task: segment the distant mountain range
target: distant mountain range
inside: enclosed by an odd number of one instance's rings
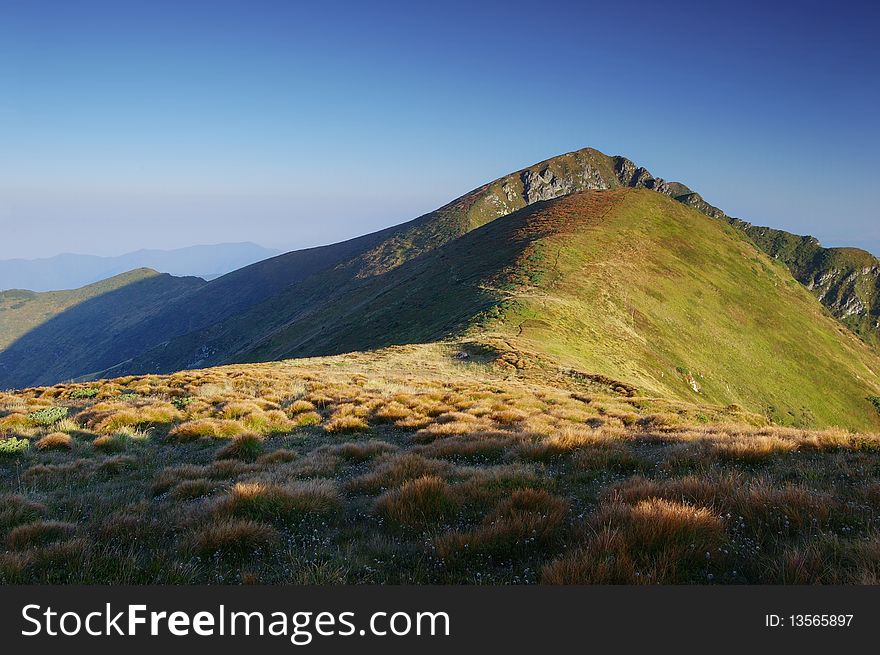
[[[36,291],[65,290],[76,289],[138,268],[147,268],[177,276],[195,276],[209,280],[252,263],[280,254],[281,251],[263,247],[254,243],[247,242],[195,246],[171,250],[141,250],[114,257],[104,257],[75,254],[62,254],[48,258],[0,260],[0,290],[21,289]]]
[[[745,407],[782,424],[880,430],[880,356],[874,347],[878,333],[878,260],[862,250],[823,248],[813,239],[758,227],[726,215],[682,183],[663,181],[628,159],[585,149],[547,160],[497,179],[413,221],[341,243],[283,254],[246,266],[207,283],[144,271],[128,284],[111,283],[111,290],[83,289],[79,300],[13,293],[0,300],[0,329],[15,332],[0,356],[0,386],[28,386],[65,380],[168,372],[182,369],[369,350],[395,344],[454,341],[494,352],[514,369],[546,366],[622,393]]]

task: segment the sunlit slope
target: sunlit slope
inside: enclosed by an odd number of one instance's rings
[[[608,205],[599,216],[587,193],[574,195],[544,203],[533,219],[556,225],[553,233],[531,245],[520,258],[516,293],[502,303],[501,316],[492,322],[493,329],[548,352],[569,364],[630,382],[649,394],[718,403],[736,403],[766,414],[778,422],[805,425],[843,425],[855,428],[877,428],[879,416],[868,397],[877,393],[880,364],[876,353],[833,319],[785,267],[758,251],[739,231],[648,190],[607,191]]]

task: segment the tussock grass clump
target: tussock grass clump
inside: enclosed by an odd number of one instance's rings
[[[315,426],[319,425],[323,419],[319,413],[314,411],[307,411],[295,415],[292,419],[292,428]]]
[[[492,412],[489,416],[493,422],[503,425],[513,425],[524,421],[528,418],[528,414],[526,412],[513,408],[507,408]]]
[[[84,481],[94,470],[95,463],[90,459],[81,458],[74,460],[57,464],[37,464],[27,469],[22,475],[22,479],[30,483],[42,485],[76,484]]]
[[[248,519],[225,518],[206,525],[190,537],[185,545],[196,553],[205,556],[212,556],[217,554],[241,558],[274,549],[280,543],[280,533],[271,525]]]
[[[260,434],[276,434],[292,431],[297,425],[297,421],[289,419],[283,411],[277,410],[261,411],[258,413],[252,413],[240,419],[240,422],[248,429]]]
[[[719,558],[720,547],[727,539],[722,519],[707,508],[652,497],[632,505],[611,502],[602,506],[592,522],[592,526],[585,544],[545,566],[542,573],[542,582],[549,584],[668,584],[691,582],[704,582],[709,579],[706,569]]]
[[[32,423],[28,418],[27,414],[21,413],[13,413],[0,417],[0,431],[5,432],[19,432],[32,427]]]
[[[102,461],[96,466],[95,471],[108,475],[119,475],[125,472],[134,470],[137,466],[137,459],[126,455],[115,455],[117,456],[108,457]]]
[[[14,550],[24,550],[36,546],[43,546],[61,541],[73,535],[77,529],[74,524],[58,521],[41,520],[20,525],[10,530],[6,539],[8,547]]]
[[[129,434],[118,432],[111,435],[103,435],[98,437],[92,441],[92,446],[97,450],[108,453],[125,451],[130,439]]]
[[[172,403],[163,401],[140,399],[134,402],[129,402],[117,399],[98,402],[76,416],[85,426],[99,433],[104,434],[112,433],[124,428],[153,427],[169,425],[183,418],[183,413]]]
[[[491,507],[517,490],[527,488],[540,488],[553,486],[553,482],[546,470],[531,464],[515,463],[491,466],[456,466],[452,476],[463,479],[456,488],[469,505],[480,507]]]
[[[632,450],[620,444],[610,444],[604,446],[588,447],[575,451],[571,459],[572,465],[575,470],[596,472],[607,471],[613,471],[619,473],[631,473],[637,471],[650,469],[652,465],[650,461]]]
[[[292,402],[285,408],[288,414],[292,419],[295,415],[309,412],[314,412],[316,408],[314,404],[305,400],[300,399]]]
[[[178,500],[189,500],[202,497],[209,496],[215,492],[221,485],[218,481],[207,478],[184,479],[169,490],[169,497]]]
[[[204,437],[215,438],[224,438],[233,437],[247,431],[240,422],[233,420],[204,418],[189,421],[179,424],[170,431],[168,435],[169,440],[184,441],[190,441]]]
[[[372,439],[364,442],[351,442],[323,447],[326,452],[340,457],[351,462],[364,462],[372,459],[378,456],[397,451],[398,447],[385,441]]]
[[[45,505],[19,494],[5,494],[0,497],[0,530],[5,530],[19,525],[23,523],[31,522],[46,515],[47,509]]]
[[[386,492],[376,499],[374,510],[392,526],[407,528],[425,528],[436,524],[441,521],[450,519],[456,512],[460,504],[460,500],[448,483],[440,477],[427,475],[406,482],[399,488]]]
[[[348,433],[369,431],[370,427],[365,419],[351,414],[334,417],[330,419],[328,423],[324,425],[324,430],[329,433]]]
[[[514,442],[513,438],[507,435],[499,435],[494,433],[478,434],[455,436],[436,440],[426,445],[417,447],[416,451],[428,457],[486,461],[497,461],[504,457],[508,449]]]
[[[372,470],[365,474],[351,479],[346,485],[346,490],[355,493],[375,493],[394,488],[408,481],[424,476],[442,476],[449,473],[453,468],[450,463],[442,460],[430,459],[414,453],[408,452],[385,455],[378,458]]]
[[[467,532],[453,532],[435,539],[438,555],[445,560],[464,555],[510,555],[518,550],[547,544],[558,537],[563,527],[569,508],[568,501],[543,490],[519,489],[498,504],[478,528]]]
[[[338,511],[341,507],[341,500],[335,483],[328,480],[310,480],[290,483],[284,486],[257,481],[236,483],[230,490],[228,494],[219,500],[213,510],[214,515],[230,515],[236,517],[267,521],[287,521],[300,519],[309,515],[328,516]]]
[[[238,419],[246,417],[253,414],[262,414],[263,410],[262,406],[254,401],[248,400],[232,400],[222,403],[220,410],[220,418],[227,419]]]
[[[271,452],[262,454],[257,458],[256,463],[261,466],[266,465],[271,465],[287,463],[297,460],[299,457],[298,453],[294,450],[282,448]]]
[[[718,440],[710,443],[708,458],[713,459],[739,461],[749,463],[758,463],[763,462],[777,455],[790,453],[798,449],[798,445],[795,441],[782,439],[775,436],[739,437]]]
[[[216,459],[238,459],[246,461],[255,461],[262,451],[264,440],[262,436],[251,433],[245,433],[233,437],[231,441],[217,451],[215,455]]]
[[[378,423],[393,423],[408,418],[413,415],[413,411],[407,406],[399,402],[393,401],[383,405],[373,413],[373,419]]]

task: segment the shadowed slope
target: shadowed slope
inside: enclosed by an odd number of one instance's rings
[[[80,375],[85,367],[103,363],[108,365],[144,347],[144,342],[117,340],[118,334],[135,325],[170,301],[205,284],[204,280],[195,277],[179,278],[146,269],[139,269],[78,290],[40,293],[26,292],[6,292],[0,295],[0,323],[3,345],[9,344],[0,354],[0,387],[8,388],[52,383]],[[16,297],[21,299],[10,304]]]

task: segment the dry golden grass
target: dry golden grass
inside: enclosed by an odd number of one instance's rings
[[[305,400],[300,399],[292,402],[286,407],[287,413],[292,417],[297,414],[308,412],[314,412],[316,408],[314,404]]]
[[[695,581],[706,561],[718,556],[719,548],[727,539],[722,519],[706,508],[652,497],[632,505],[621,503],[606,503],[592,520],[593,527],[583,545],[545,566],[542,575],[542,581],[547,584],[650,584]]]
[[[12,528],[7,535],[6,541],[9,548],[13,550],[24,550],[36,546],[42,546],[60,541],[70,537],[76,532],[75,524],[57,521],[36,521]]]
[[[222,519],[204,526],[192,535],[186,543],[186,547],[203,556],[209,557],[216,554],[239,557],[245,557],[274,549],[280,543],[280,534],[274,527],[268,524],[246,519]]]
[[[174,427],[168,434],[169,439],[180,441],[189,441],[203,437],[216,438],[228,438],[247,432],[243,425],[237,421],[225,419],[209,419],[205,418],[184,422]]]
[[[224,497],[220,498],[212,510],[213,514],[219,516],[227,515],[265,521],[282,521],[297,520],[309,515],[327,516],[335,513],[341,509],[341,500],[335,482],[328,480],[310,480],[308,481],[292,482],[284,486],[256,481],[236,483]]]
[[[34,447],[38,450],[67,449],[71,449],[73,444],[73,440],[70,435],[62,432],[53,432],[41,438],[35,442]]]
[[[363,432],[369,431],[369,425],[365,419],[354,415],[345,414],[331,418],[324,426],[324,430],[329,433],[340,433]]]
[[[407,528],[427,528],[452,517],[461,501],[444,479],[431,475],[426,475],[406,482],[398,488],[384,493],[375,501],[375,510],[389,525]]]
[[[521,369],[454,360],[455,349],[434,344],[395,347],[376,353],[139,376],[0,394],[0,437],[24,437],[34,448],[0,457],[0,539],[8,548],[0,557],[0,582],[150,584],[324,581],[351,583],[715,583],[877,583],[880,524],[880,440],[876,435],[779,427],[742,410],[612,393],[580,382],[534,360]],[[36,411],[66,408],[68,416],[48,425],[27,418]],[[58,432],[71,436],[72,449],[35,447]]]

